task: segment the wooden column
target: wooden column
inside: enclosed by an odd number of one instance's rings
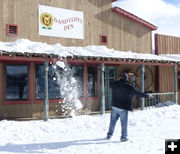
[[[178,95],[177,82],[177,65],[175,65],[174,68],[174,90],[175,100],[175,104],[178,104]]]
[[[141,91],[144,92],[144,79],[145,67],[146,66],[142,65],[141,70]],[[144,98],[141,98],[141,110],[145,109],[144,108],[145,101]]]
[[[47,121],[49,118],[49,106],[48,91],[48,63],[46,60],[44,63],[44,68],[45,72],[44,76],[45,74],[44,79],[44,89],[45,87],[44,93],[45,91],[44,100],[44,121]]]
[[[100,89],[101,95],[101,114],[105,114],[105,94],[104,87],[105,89],[104,82],[104,75],[105,67],[103,62],[100,67],[101,77],[101,85]]]

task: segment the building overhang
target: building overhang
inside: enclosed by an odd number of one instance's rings
[[[156,65],[175,65],[180,64],[180,58],[175,58],[178,56],[159,55],[149,54],[137,53],[130,51],[117,51],[113,49],[109,49],[105,46],[97,46],[75,47],[65,47],[58,44],[53,45],[49,45],[45,43],[37,42],[21,39],[22,40],[18,40],[15,42],[0,42],[0,61],[33,61],[37,61],[42,62],[47,60],[52,61],[55,59],[63,60],[67,60],[72,62],[83,63],[91,63],[98,64],[102,63],[115,65],[124,64],[135,64]]]

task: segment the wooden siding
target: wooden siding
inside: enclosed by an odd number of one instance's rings
[[[148,53],[152,53],[151,36],[151,30],[120,15],[116,13],[111,11],[112,4],[112,0],[0,0],[0,14],[1,12],[0,21],[0,41],[14,41],[17,39],[25,38],[33,41],[46,42],[50,44],[60,43],[65,46],[79,46],[96,45],[100,45],[100,35],[108,35],[108,41],[107,48],[113,48],[117,50],[126,51],[130,50],[134,52]],[[74,10],[80,11],[84,11],[84,40],[53,37],[44,36],[40,36],[38,30],[38,23],[39,25],[38,16],[38,5],[44,5]],[[7,36],[6,31],[6,24],[18,24],[18,37]]]
[[[159,92],[173,92],[174,90],[174,73],[173,66],[159,66]]]
[[[155,53],[158,54],[180,54],[180,37],[177,37],[165,35],[159,34],[155,34]],[[159,92],[173,92],[174,90],[174,73],[173,66],[164,67],[162,66],[160,67],[159,65]],[[178,101],[180,105],[180,91],[178,91]],[[180,66],[178,66],[178,71],[180,71]]]
[[[155,34],[155,52],[158,54],[180,54],[180,37],[177,37],[165,35],[159,34]]]

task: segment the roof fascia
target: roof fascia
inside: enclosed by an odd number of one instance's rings
[[[157,27],[154,25],[136,16],[118,7],[114,7],[113,9],[112,7],[112,12],[118,13],[119,14],[135,22],[144,26],[145,27],[149,28],[151,31],[156,30],[157,30]]]

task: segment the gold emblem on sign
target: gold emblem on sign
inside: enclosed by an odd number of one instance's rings
[[[44,26],[41,28],[46,29],[53,29],[51,27],[53,24],[53,18],[51,14],[47,13],[42,13],[40,17],[41,24]]]

